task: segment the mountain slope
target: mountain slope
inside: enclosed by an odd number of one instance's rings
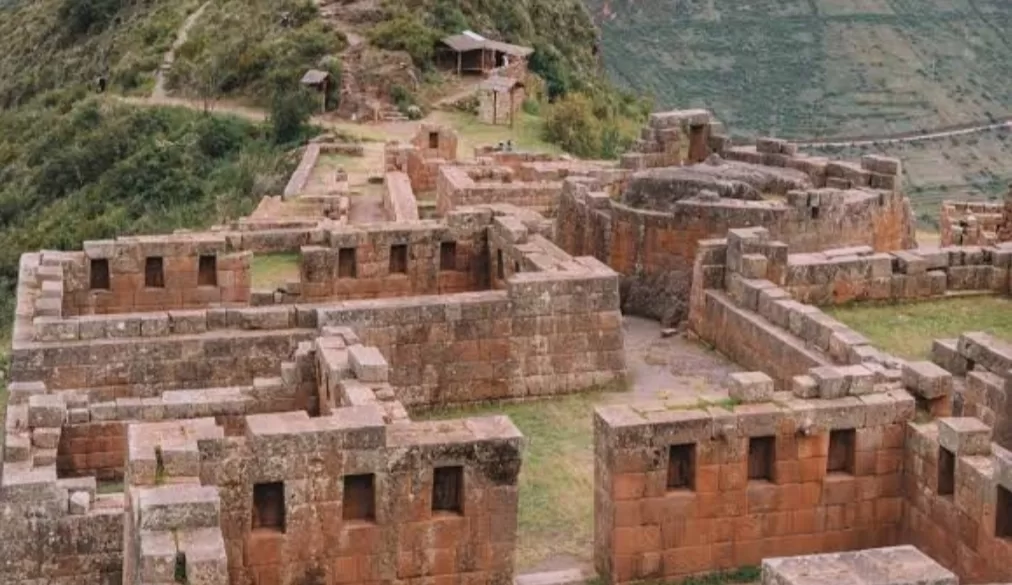
[[[875,134],[908,131],[1007,116],[1012,112],[1012,47],[1006,33],[1012,29],[1012,4],[1005,0],[754,0],[745,2],[725,0],[585,0],[603,31],[605,61],[609,72],[618,83],[652,93],[660,106],[711,108],[734,131],[749,134],[771,134],[801,138]]]

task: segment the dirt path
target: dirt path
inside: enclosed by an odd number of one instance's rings
[[[192,27],[211,3],[209,0],[188,16],[178,31],[177,36],[170,49],[166,53],[163,58],[163,62],[157,71],[155,77],[155,85],[151,95],[151,99],[163,99],[167,97],[165,74],[172,69],[175,59],[175,53],[187,41],[189,32]]]
[[[850,147],[910,143],[965,135],[1005,128],[1012,129],[1012,119],[999,122],[919,134],[906,133],[865,138],[854,140],[844,140],[813,142],[794,142],[800,147],[818,148],[823,147]]]

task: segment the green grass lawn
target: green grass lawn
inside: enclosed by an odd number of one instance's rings
[[[601,401],[603,394],[587,394],[542,401],[437,411],[423,415],[424,418],[441,419],[493,414],[507,414],[527,439],[520,479],[519,530],[516,562],[518,570],[530,569],[550,559],[570,556],[589,563],[593,554],[594,469],[592,407]]]
[[[827,313],[869,338],[877,347],[900,357],[911,359],[923,359],[929,357],[932,340],[939,338],[954,338],[965,332],[983,331],[1012,342],[1012,300],[996,297],[967,297],[905,304],[873,304],[826,308]]]
[[[284,286],[286,282],[293,280],[299,280],[299,254],[293,253],[280,253],[274,254],[254,255],[251,265],[251,289],[267,289],[274,290]]]

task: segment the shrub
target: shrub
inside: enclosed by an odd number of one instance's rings
[[[568,152],[581,157],[592,157],[599,156],[602,150],[601,125],[595,114],[591,100],[584,94],[574,93],[566,96],[553,105],[546,118],[544,127],[545,139],[558,145]]]
[[[314,100],[309,91],[297,85],[295,89],[278,88],[274,93],[271,104],[270,113],[270,119],[272,127],[274,144],[288,144],[299,141],[308,133],[308,122],[314,109]]]
[[[59,8],[58,17],[70,37],[77,37],[88,33],[102,30],[110,23],[122,6],[122,0],[63,0]]]
[[[399,13],[394,17],[379,24],[369,31],[370,41],[378,47],[390,50],[398,50],[407,52],[416,66],[422,69],[429,69],[432,65],[434,49],[441,36],[439,31],[425,25],[419,20],[406,13]]]

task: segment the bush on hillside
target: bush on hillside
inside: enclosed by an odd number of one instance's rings
[[[293,87],[279,87],[275,92],[271,102],[270,119],[273,131],[272,135],[275,143],[280,145],[295,143],[307,136],[309,132],[308,122],[315,108],[315,100],[313,95],[303,87],[297,85]]]
[[[561,99],[552,107],[545,121],[545,139],[560,146],[568,152],[581,157],[595,157],[600,155],[602,146],[601,136],[602,130],[601,123],[594,114],[593,104],[589,98],[583,94],[573,93]]]
[[[123,0],[63,0],[58,13],[58,17],[69,37],[77,37],[92,32],[100,31],[110,24],[114,17],[123,5]]]
[[[421,69],[428,69],[432,67],[435,46],[442,36],[439,31],[426,25],[419,19],[407,13],[401,12],[390,19],[380,23],[369,31],[369,39],[376,46],[385,49],[395,51],[405,51],[410,55],[415,66]]]

